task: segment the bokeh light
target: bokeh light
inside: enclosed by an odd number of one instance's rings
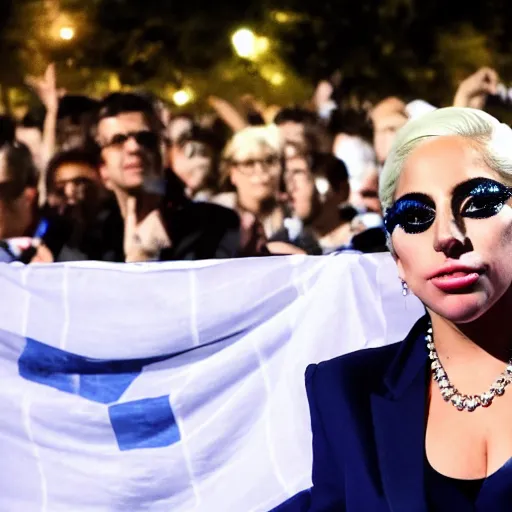
[[[280,72],[275,72],[270,76],[269,80],[272,85],[276,86],[280,86],[285,82],[285,78],[283,74]]]
[[[243,28],[236,31],[233,35],[231,40],[236,53],[243,58],[254,58],[257,53],[257,40],[256,36],[252,30],[245,28]]]
[[[173,95],[173,101],[176,105],[180,107],[189,104],[193,99],[193,95],[192,91],[184,89],[183,89],[176,91]]]
[[[75,31],[73,27],[69,26],[65,26],[60,28],[59,35],[60,38],[65,41],[70,41],[74,38],[75,34]]]

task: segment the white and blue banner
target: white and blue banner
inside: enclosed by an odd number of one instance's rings
[[[312,453],[308,406],[303,382],[306,365],[364,348],[400,341],[424,310],[415,297],[404,297],[391,256],[344,254],[327,257],[282,257],[208,262],[130,265],[79,264],[28,266],[0,264],[0,510],[8,512],[192,512],[266,512],[310,485]]]

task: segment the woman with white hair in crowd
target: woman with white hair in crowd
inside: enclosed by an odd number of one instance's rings
[[[512,130],[481,110],[451,107],[434,111],[408,123],[398,134],[381,175],[380,192],[391,251],[395,259],[405,295],[411,292],[423,302],[426,312],[401,343],[360,351],[307,368],[306,384],[310,406],[313,437],[313,487],[284,504],[281,510],[402,512],[431,511],[510,511],[512,494],[512,393],[505,393],[512,380],[512,330],[508,322],[512,304]]]
[[[224,150],[221,168],[221,179],[236,190],[236,194],[222,194],[212,201],[237,209],[241,213],[248,212],[254,215],[263,226],[266,236],[270,237],[282,227],[285,215],[279,199],[280,186],[283,172],[284,146],[279,130],[274,124],[266,126],[252,126],[245,128],[234,134]]]

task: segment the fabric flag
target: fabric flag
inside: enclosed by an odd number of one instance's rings
[[[280,257],[187,263],[116,265],[95,263],[30,266],[0,264],[0,510],[31,512],[145,511],[266,512],[311,485],[311,438],[308,406],[303,382],[306,365],[360,349],[401,340],[424,309],[415,297],[403,297],[394,264],[389,255],[342,254],[328,257]]]

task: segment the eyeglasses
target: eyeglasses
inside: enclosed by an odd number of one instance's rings
[[[241,172],[245,174],[251,175],[255,174],[255,171],[258,164],[266,171],[278,171],[281,160],[278,155],[270,155],[266,157],[261,159],[248,159],[240,161],[231,160],[231,165],[238,167]]]
[[[119,148],[123,147],[126,142],[131,138],[132,138],[141,146],[148,149],[154,149],[158,147],[159,138],[157,134],[148,130],[142,131],[136,131],[124,133],[120,133],[116,134],[106,143],[101,146],[101,149],[112,147]]]
[[[492,217],[500,212],[508,200],[512,198],[512,188],[489,178],[473,178],[456,186],[453,192],[452,201],[452,214],[457,218],[483,219]],[[428,195],[421,193],[411,193],[400,197],[386,213],[384,218],[384,222],[387,232],[391,235],[396,227],[400,227],[405,233],[415,234],[427,231],[435,221],[436,213],[435,203]]]

